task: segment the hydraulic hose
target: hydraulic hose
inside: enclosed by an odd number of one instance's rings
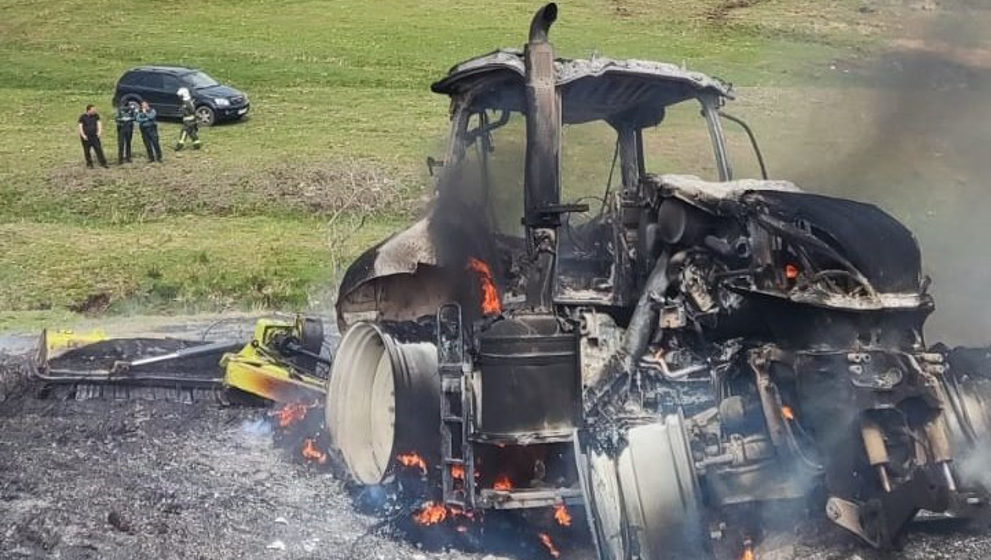
[[[625,355],[623,365],[626,372],[632,372],[646,351],[654,331],[653,326],[657,325],[659,312],[656,302],[661,299],[669,284],[667,272],[669,260],[666,253],[662,253],[658,258],[656,263],[645,284],[624,337],[623,348]]]

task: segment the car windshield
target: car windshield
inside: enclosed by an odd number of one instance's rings
[[[200,71],[196,71],[183,76],[184,81],[194,89],[200,89],[218,85],[218,82],[208,75]]]

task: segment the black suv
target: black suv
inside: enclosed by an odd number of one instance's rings
[[[244,93],[229,86],[221,84],[205,73],[196,69],[174,66],[142,66],[127,71],[118,81],[113,101],[115,107],[122,103],[133,101],[148,101],[161,117],[181,117],[181,101],[176,92],[183,86],[190,91],[200,122],[205,125],[211,125],[218,121],[239,119],[248,113],[250,106],[247,97]]]

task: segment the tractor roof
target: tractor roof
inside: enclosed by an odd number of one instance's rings
[[[668,63],[638,60],[618,60],[601,57],[587,59],[557,59],[555,63],[557,86],[562,95],[564,122],[573,123],[616,117],[631,112],[640,112],[648,106],[661,109],[689,98],[707,94],[732,99],[731,85],[721,80]],[[504,109],[519,111],[524,107],[523,90],[525,69],[522,51],[503,49],[459,63],[451,68],[447,76],[431,85],[432,91],[456,98],[471,97],[471,105],[490,109]]]

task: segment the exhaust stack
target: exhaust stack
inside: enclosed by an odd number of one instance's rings
[[[561,122],[560,106],[557,97],[553,47],[548,41],[549,28],[557,18],[557,4],[549,3],[537,11],[531,23],[528,43],[525,48],[526,143],[524,190],[524,223],[527,229],[529,247],[535,266],[529,275],[526,298],[528,306],[533,309],[549,310],[551,304],[552,281],[554,270],[554,255],[556,247],[556,230],[560,225],[560,144]]]
[[[527,109],[526,121],[525,200],[526,225],[530,228],[555,227],[560,224],[559,214],[553,211],[560,202],[560,185],[559,162],[561,118],[555,84],[554,53],[552,45],[548,41],[548,32],[557,15],[557,5],[549,3],[536,12],[530,27],[529,41],[524,50],[525,68],[525,85]]]

